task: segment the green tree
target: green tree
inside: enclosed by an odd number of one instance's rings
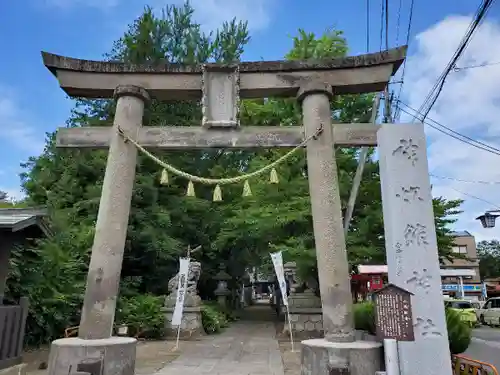
[[[479,265],[481,277],[484,279],[487,278],[493,278],[500,277],[500,242],[497,240],[491,240],[489,241],[480,241],[477,245],[477,253],[479,260]]]
[[[452,200],[448,200],[442,197],[435,197],[433,200],[433,207],[435,219],[439,259],[442,264],[444,260],[451,260],[460,256],[460,255],[452,252],[452,248],[454,243],[454,238],[452,235],[452,230],[450,226],[457,221],[457,215],[461,214],[460,206],[464,201],[460,199]]]
[[[20,208],[28,206],[24,200],[17,200],[10,197],[9,196],[7,192],[3,191],[0,190],[0,208]]]
[[[5,192],[0,190],[0,208],[7,208],[12,207],[13,204],[8,196],[9,195]]]

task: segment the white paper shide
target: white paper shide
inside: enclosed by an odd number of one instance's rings
[[[173,314],[171,325],[175,327],[176,326],[180,326],[182,321],[184,303],[185,295],[187,289],[187,285],[189,268],[190,258],[180,258],[179,261],[180,264],[179,269],[179,275],[176,302]]]

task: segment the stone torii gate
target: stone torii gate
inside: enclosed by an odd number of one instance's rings
[[[105,374],[133,375],[135,362],[135,339],[112,337],[112,333],[138,150],[119,135],[119,129],[146,148],[174,150],[205,148],[254,148],[295,147],[322,128],[320,134],[306,145],[308,173],[322,305],[325,340],[320,346],[317,341],[310,348],[321,346],[342,359],[337,366],[339,372],[348,364],[355,375],[371,374],[380,369],[379,344],[355,341],[352,312],[352,300],[340,201],[334,146],[376,146],[379,126],[371,124],[331,124],[330,100],[333,95],[352,94],[382,91],[403,61],[406,53],[406,46],[379,53],[321,61],[277,61],[245,62],[229,65],[210,64],[196,65],[167,64],[154,66],[80,60],[42,52],[44,64],[57,78],[62,89],[70,96],[92,98],[113,98],[117,100],[113,127],[60,128],[57,133],[57,146],[72,148],[109,148],[109,152],[99,209],[78,338],[56,340],[52,345],[49,371],[51,375],[66,375],[71,365],[76,369],[79,363],[90,358],[100,363]],[[239,126],[239,98],[257,98],[270,96],[295,97],[301,102],[303,111],[303,126],[273,127]],[[150,96],[160,100],[203,100],[203,119],[201,127],[142,127],[144,106],[150,101]],[[349,363],[349,350],[366,351],[366,356],[355,355],[355,363]],[[304,368],[318,368],[318,364],[304,363]]]

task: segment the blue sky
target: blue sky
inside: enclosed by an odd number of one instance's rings
[[[78,58],[99,59],[110,50],[112,43],[140,13],[146,4],[159,9],[167,3],[154,0],[147,2],[135,0],[19,0],[2,2],[0,6],[0,33],[5,56],[0,60],[0,164],[0,188],[15,196],[19,196],[19,164],[30,156],[39,154],[43,146],[44,135],[65,123],[73,104],[58,86],[57,81],[43,66],[40,55],[41,50]],[[193,0],[197,19],[207,31],[232,16],[249,20],[252,38],[244,56],[244,60],[279,59],[291,48],[291,36],[300,28],[319,34],[331,26],[344,31],[350,46],[350,54],[366,53],[366,0],[336,1],[318,1],[311,7],[312,2],[293,0]],[[410,42],[410,54],[404,99],[415,108],[419,106],[429,88],[450,57],[480,1],[464,0],[443,1],[415,0],[415,5]],[[493,180],[500,181],[500,172],[481,171],[485,166],[482,152],[463,145],[457,145],[463,152],[462,159],[468,161],[470,173],[464,173],[463,168],[457,168],[456,152],[454,147],[455,159],[445,163],[438,152],[430,150],[431,171],[456,179]],[[462,115],[458,120],[449,114],[451,107],[443,107],[446,103],[453,105],[455,99],[464,101],[445,90],[443,100],[431,116],[474,137],[480,137],[493,144],[498,138],[493,126],[487,127],[483,121],[493,121],[488,117],[472,125],[468,122],[461,125]],[[493,59],[490,41],[497,43],[498,22],[500,17],[500,6],[494,6],[488,16],[488,28],[466,58],[467,63]],[[439,193],[452,198],[466,197],[456,189],[478,196],[491,203],[500,202],[500,195],[493,190],[485,190],[476,184],[460,185],[457,181],[432,180]],[[400,0],[390,0],[390,46],[396,46],[396,37],[401,45],[405,41],[410,0],[402,0],[399,35],[396,30]],[[379,51],[381,0],[370,0],[370,52]],[[483,232],[470,218],[479,212],[492,208],[490,204],[468,197],[474,201],[467,209],[467,219],[460,220],[461,229],[471,229],[483,237],[490,237],[497,232]],[[451,79],[450,85],[456,84],[462,90],[468,91],[464,86],[478,81],[474,73],[466,73]],[[438,138],[430,131],[430,144],[446,155],[449,142]],[[497,102],[487,107],[494,112]],[[494,170],[496,160],[489,161]],[[470,107],[477,113],[482,108]]]

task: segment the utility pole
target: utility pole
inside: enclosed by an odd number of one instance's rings
[[[387,85],[384,91],[385,104],[384,109],[384,118],[383,122],[385,123],[389,123],[392,122],[391,115],[391,99],[389,95],[388,87]]]
[[[361,150],[358,164],[348,202],[345,215],[344,222],[344,232],[347,237],[347,235],[355,204],[364,169],[365,164],[369,149],[368,147],[363,147]],[[371,117],[370,122],[375,125],[380,103],[381,96],[379,92],[375,98],[373,103]],[[387,114],[387,103],[386,108],[384,112]],[[386,99],[386,104],[388,101]]]

